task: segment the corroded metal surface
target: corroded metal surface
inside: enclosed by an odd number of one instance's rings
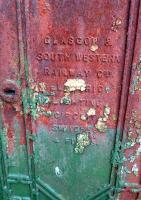
[[[139,192],[141,192],[140,181],[141,124],[140,119],[140,75],[141,71],[140,42],[140,29],[139,0],[101,1],[87,0],[39,0],[35,1],[21,0],[0,0],[1,53],[0,68],[0,95],[1,99],[0,104],[1,112],[0,125],[1,133],[0,137],[1,159],[1,166],[0,199],[25,200],[47,200],[51,199],[68,200],[102,200],[117,199],[122,200],[126,199],[133,200],[139,199]]]

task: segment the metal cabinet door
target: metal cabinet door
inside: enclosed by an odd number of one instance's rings
[[[1,42],[0,94],[1,98],[0,105],[1,110],[0,129],[1,166],[0,171],[1,178],[0,187],[0,199],[21,200],[93,200],[126,199],[135,200],[140,190],[139,179],[139,155],[135,156],[136,162],[127,162],[133,160],[132,155],[125,156],[126,151],[131,154],[129,147],[136,151],[134,145],[141,144],[138,136],[136,144],[130,133],[127,141],[126,133],[129,126],[129,113],[135,115],[134,110],[139,110],[139,96],[137,102],[136,95],[140,83],[139,70],[140,62],[139,58],[140,34],[140,28],[137,24],[139,13],[139,0],[102,1],[90,0],[30,0],[0,0]],[[130,100],[126,111],[127,99],[135,40],[136,39],[135,61],[137,71],[133,77],[133,85],[129,99],[138,106],[135,109]],[[131,119],[135,126],[140,126],[139,118]],[[124,117],[126,113],[128,122],[124,126]],[[138,147],[137,154],[141,153]],[[138,133],[140,128],[136,128]]]
[[[134,54],[130,55],[130,53],[127,53],[127,56],[130,57],[132,65],[131,69],[131,73],[130,75],[125,75],[126,73],[127,74],[128,66],[126,71],[126,63],[125,66],[125,71],[124,75],[123,84],[124,82],[122,95],[123,103],[127,97],[127,105],[125,116],[121,111],[120,117],[119,115],[120,119],[125,123],[120,123],[123,130],[122,139],[122,141],[119,146],[120,146],[120,153],[122,161],[122,162],[119,166],[118,178],[117,180],[118,184],[123,185],[124,188],[122,193],[119,195],[119,199],[123,200],[127,198],[128,196],[128,199],[134,199],[135,197],[139,200],[141,199],[140,193],[141,191],[140,179],[141,169],[140,159],[141,157],[140,155],[141,151],[141,113],[140,98],[141,74],[141,40],[140,42],[141,34],[141,30],[140,26],[141,22],[141,6],[140,4],[139,10],[138,19],[136,22],[137,26],[135,42],[134,50]],[[127,95],[125,87],[129,85],[129,94]],[[126,105],[122,103],[121,106],[120,110],[123,110],[123,105]]]
[[[0,178],[0,199],[20,199],[20,196],[26,197],[22,199],[30,199],[30,182],[29,173],[28,152],[26,144],[25,121],[23,111],[22,99],[21,94],[21,80],[23,80],[24,75],[22,69],[20,60],[22,55],[18,52],[22,52],[23,47],[21,41],[21,36],[18,32],[18,28],[19,24],[17,20],[18,14],[18,8],[16,5],[16,1],[11,0],[9,1],[0,1],[0,65],[0,97],[1,95],[0,104]],[[24,84],[22,81],[22,85]]]

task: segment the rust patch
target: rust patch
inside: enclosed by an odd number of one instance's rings
[[[115,18],[112,23],[112,25],[111,30],[115,32],[117,32],[119,29],[122,23],[122,22],[121,18]]]
[[[90,145],[90,143],[89,134],[87,132],[83,132],[83,133],[77,135],[77,140],[75,148],[75,153],[80,154],[84,152],[85,148],[89,145]]]
[[[95,126],[99,132],[105,132],[107,129],[107,124],[106,123],[109,117],[110,111],[111,110],[109,106],[107,104],[104,109],[103,117],[100,117],[97,122]]]

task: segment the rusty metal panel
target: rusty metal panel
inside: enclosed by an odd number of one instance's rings
[[[23,185],[24,181],[28,180],[29,178],[27,158],[28,156],[26,143],[25,138],[25,125],[22,110],[21,86],[20,62],[19,61],[19,40],[17,26],[18,26],[16,14],[17,10],[15,1],[0,1],[0,57],[0,94],[1,98],[0,103],[0,157],[0,178],[1,182],[0,187],[0,199],[14,199],[15,193],[18,196],[28,197],[30,192],[29,184]]]
[[[117,1],[103,0],[61,0],[14,0],[0,0],[1,40],[0,95],[1,99],[0,103],[1,109],[0,128],[1,168],[0,173],[1,179],[0,191],[0,199],[23,200],[73,200],[103,200],[116,199],[123,200],[127,198],[131,200],[137,199],[140,191],[140,169],[139,165],[140,155],[133,155],[140,153],[140,99],[139,95],[140,79],[140,18],[138,18],[140,0],[134,0],[130,1],[124,0]],[[133,65],[130,90],[128,92],[129,87],[132,61]]]
[[[140,94],[140,84],[141,78],[140,80],[141,58],[141,48],[140,50],[141,43],[140,39],[141,35],[141,30],[140,26],[141,20],[141,6],[140,4],[139,12],[139,16],[137,22],[136,20],[137,27],[137,31],[135,41],[134,53],[131,60],[132,62],[132,66],[131,75],[129,83],[130,84],[128,98],[127,108],[125,118],[124,128],[123,132],[124,134],[122,139],[121,148],[121,152],[125,153],[122,155],[123,163],[119,168],[119,173],[118,182],[119,182],[124,185],[122,186],[124,187],[123,191],[120,196],[119,194],[119,199],[123,200],[127,197],[130,199],[136,199],[140,200],[141,196],[140,197],[141,188],[140,181],[141,181],[140,177],[141,173],[141,165],[140,161],[141,157],[140,158],[141,146],[141,125]]]

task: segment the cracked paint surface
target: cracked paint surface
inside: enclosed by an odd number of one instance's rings
[[[69,79],[65,82],[64,87],[65,85],[65,90],[69,92],[72,92],[78,90],[82,92],[86,90],[86,84],[84,80],[82,79]]]
[[[46,87],[45,83],[41,83],[37,84],[33,82],[31,86],[30,93],[30,105],[31,113],[33,117],[35,120],[42,115],[47,116],[45,117],[49,117],[52,116],[52,112],[50,111],[48,107],[51,102],[50,96],[51,96],[55,95],[53,93],[49,93],[46,91]]]
[[[109,117],[110,111],[111,110],[109,106],[107,104],[104,109],[103,117],[100,117],[97,122],[95,126],[99,132],[103,132],[102,133],[106,131],[107,129],[107,124],[106,123]]]
[[[22,109],[20,106],[3,103],[2,114],[2,134],[4,130],[3,127],[8,125],[8,131],[5,132],[10,151],[8,156],[12,154],[14,145],[15,150],[12,160],[7,160],[7,153],[4,156],[5,163],[2,163],[3,169],[6,173],[2,183],[3,193],[7,195],[7,198],[15,198],[14,194],[18,187],[19,196],[16,199],[49,198],[62,200],[66,198],[76,200],[102,198],[114,198],[112,192],[118,188],[109,188],[109,177],[111,177],[111,166],[117,166],[112,163],[111,158],[112,150],[115,143],[118,143],[118,147],[116,159],[116,164],[125,160],[126,156],[119,156],[122,145],[115,140],[116,134],[116,125],[117,121],[112,120],[112,116],[115,115],[117,120],[118,116],[118,107],[120,94],[121,79],[123,75],[124,65],[124,54],[126,43],[128,18],[127,13],[129,6],[122,1],[116,2],[108,2],[105,7],[103,2],[98,1],[95,5],[92,1],[72,1],[44,0],[27,2],[21,1],[8,1],[6,0],[1,3],[3,9],[1,18],[4,19],[2,35],[3,45],[2,43],[3,50],[1,62],[3,67],[1,71],[2,78],[9,77],[20,82],[22,93],[22,107],[24,107],[23,115],[21,115]],[[136,147],[140,153],[140,138],[138,142],[132,139],[127,142],[131,142],[131,147]],[[36,181],[44,190],[43,194],[37,187]],[[128,175],[132,167],[123,169]],[[135,126],[139,128],[141,126],[136,121]],[[117,174],[110,180],[115,180]],[[105,134],[100,134],[103,130]],[[21,147],[26,149],[21,151]],[[15,184],[9,184],[10,181]],[[27,197],[23,196],[25,192]]]
[[[76,145],[74,151],[75,149],[75,153],[79,154],[83,153],[86,147],[90,145],[90,143],[89,134],[85,132],[82,133],[77,135],[77,140]]]

